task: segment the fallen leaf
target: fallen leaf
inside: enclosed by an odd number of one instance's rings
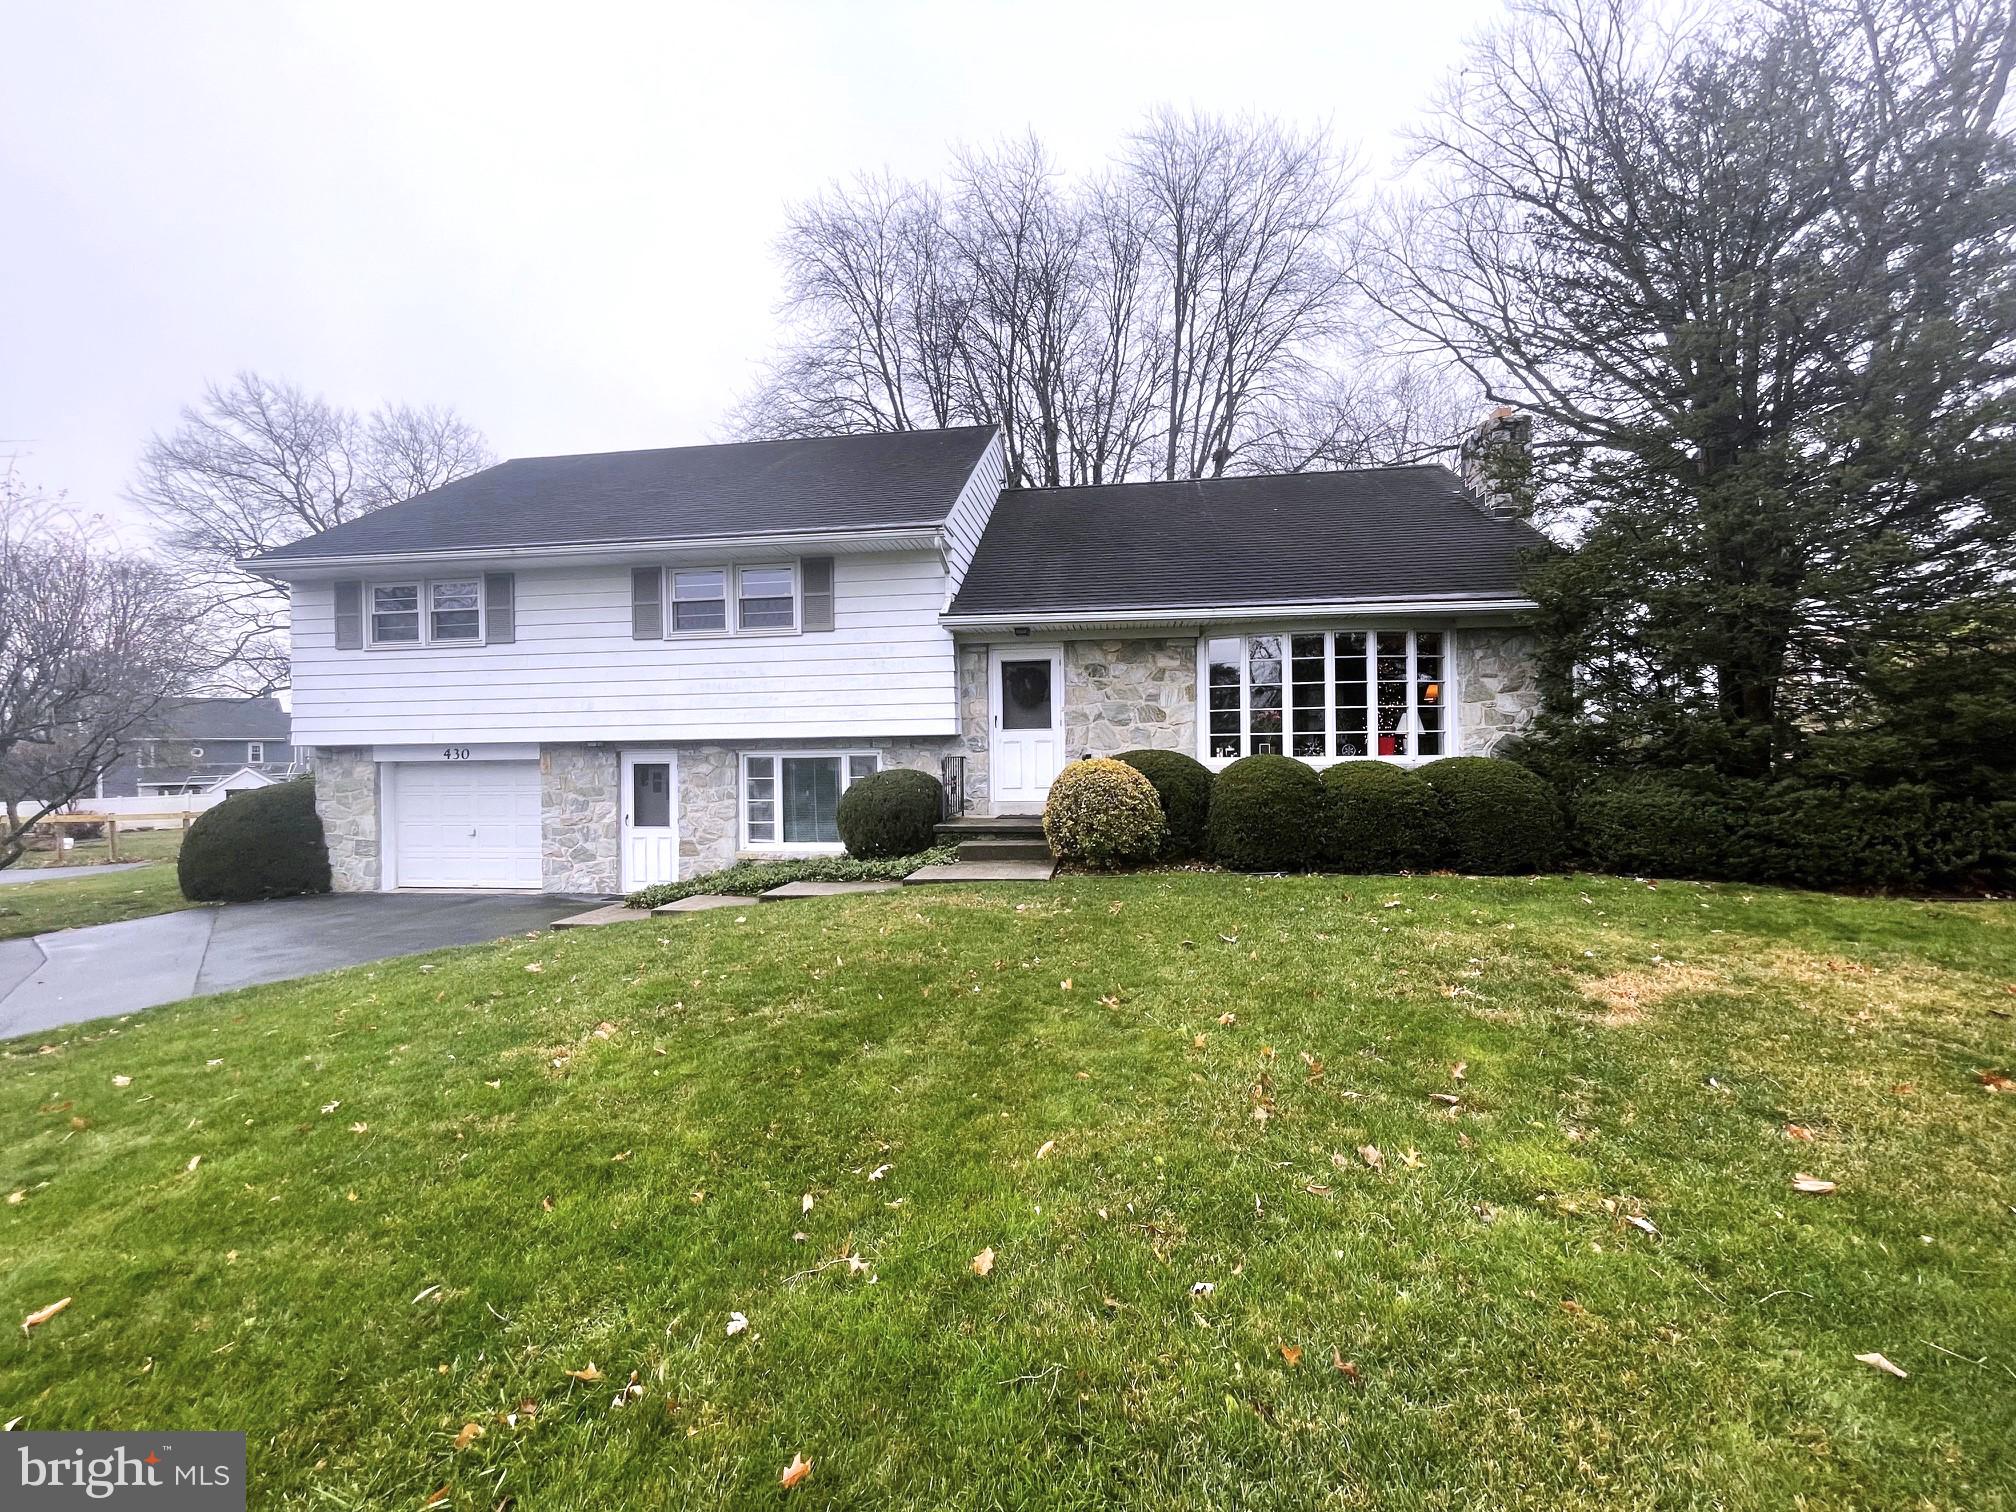
[[[627,1149],[611,1157],[611,1163],[618,1163],[627,1161],[630,1157],[632,1152]]]
[[[413,1297],[410,1305],[415,1305],[441,1290],[440,1284],[434,1284],[424,1289]]]
[[[465,1450],[478,1438],[484,1435],[485,1430],[476,1422],[470,1421],[465,1423],[454,1441],[454,1448],[459,1451]]]
[[[995,1251],[989,1246],[978,1253],[971,1262],[971,1269],[975,1275],[984,1277],[990,1275],[995,1263]]]
[[[1450,1072],[1451,1079],[1460,1082],[1465,1079],[1467,1071],[1467,1062],[1459,1062],[1452,1066]]]
[[[884,1179],[892,1167],[887,1164],[883,1164],[870,1173],[867,1179],[872,1182]]]
[[[1822,1195],[1833,1193],[1837,1188],[1837,1183],[1813,1176],[1807,1173],[1799,1172],[1792,1177],[1791,1185],[1794,1190],[1805,1194]]]
[[[1410,1147],[1400,1153],[1398,1157],[1403,1167],[1414,1169],[1420,1168],[1425,1162],[1418,1151]]]
[[[801,1213],[808,1213],[814,1208],[814,1195],[810,1192],[806,1192],[801,1199]]]
[[[1578,1302],[1571,1299],[1563,1299],[1559,1305],[1561,1310],[1572,1315],[1586,1315],[1586,1309]]]
[[[6,1199],[7,1205],[19,1205],[24,1201],[27,1194],[25,1188],[10,1193]]]
[[[791,1489],[809,1477],[812,1470],[812,1462],[804,1459],[801,1454],[795,1453],[792,1460],[780,1473],[780,1486],[785,1489]]]
[[[23,1320],[22,1327],[24,1334],[33,1328],[47,1322],[69,1307],[73,1299],[67,1296],[27,1315]]]
[[[433,1492],[421,1505],[423,1510],[441,1505],[449,1499],[451,1492],[451,1486],[445,1482]]]
[[[1060,981],[1060,990],[1068,992],[1072,990],[1072,979],[1067,978]]]
[[[200,1164],[202,1158],[200,1154],[190,1158],[185,1168],[185,1172],[194,1172]]]
[[[1056,1149],[1056,1140],[1048,1140],[1037,1149],[1034,1159],[1043,1160]]]
[[[731,1337],[747,1330],[749,1325],[746,1316],[738,1310],[730,1314],[726,1327],[726,1334]]]
[[[554,1210],[553,1198],[549,1195],[541,1197],[540,1204],[542,1211],[550,1212]]]
[[[131,1084],[132,1078],[127,1075],[115,1075],[112,1079],[112,1085],[123,1088]]]
[[[1799,1142],[1812,1142],[1815,1137],[1811,1130],[1803,1126],[1791,1123],[1787,1123],[1784,1127],[1784,1132],[1787,1138]]]
[[[1657,1237],[1660,1231],[1649,1218],[1638,1215],[1627,1215],[1624,1221],[1651,1236]]]
[[[543,973],[544,969],[544,964],[537,962],[532,962],[525,965],[524,970],[529,973]]]
[[[1382,1170],[1385,1164],[1383,1155],[1376,1146],[1370,1144],[1358,1147],[1357,1152],[1361,1161],[1368,1167],[1375,1170]]]
[[[581,1381],[591,1383],[602,1380],[603,1374],[592,1360],[582,1369],[566,1371],[567,1377]]]
[[[350,1127],[350,1131],[354,1134],[364,1134],[368,1132],[368,1125],[364,1122],[361,1121],[353,1123]]]
[[[1858,1353],[1853,1357],[1858,1361],[1900,1379],[1908,1379],[1908,1373],[1879,1352]]]
[[[2016,1080],[2007,1073],[1982,1069],[1975,1072],[1976,1080],[1989,1091],[1998,1093],[2016,1091]]]
[[[1333,1346],[1332,1359],[1333,1370],[1344,1375],[1355,1384],[1360,1381],[1360,1372],[1355,1362],[1345,1360],[1338,1349]]]
[[[1200,1032],[1194,1035],[1193,1040],[1193,1047],[1197,1049],[1202,1049],[1206,1047],[1207,1041],[1206,1035]]]
[[[1233,1027],[1236,1023],[1236,1014],[1229,1011],[1220,1015],[1217,1022],[1221,1027]]]
[[[323,1115],[327,1115],[331,1114],[341,1106],[340,1100],[336,1100],[323,1105],[320,1110]]]
[[[1458,1106],[1461,1100],[1459,1095],[1449,1093],[1437,1092],[1430,1094],[1431,1100],[1452,1107]]]
[[[1287,1365],[1291,1368],[1298,1367],[1302,1359],[1303,1351],[1299,1346],[1281,1345],[1280,1352]]]

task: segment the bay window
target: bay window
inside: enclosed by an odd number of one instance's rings
[[[753,849],[838,848],[837,809],[841,793],[854,782],[879,770],[879,757],[872,753],[752,753],[742,757],[743,847]]]
[[[1252,754],[1281,754],[1314,761],[1361,758],[1426,759],[1447,754],[1445,635],[1442,631],[1366,630],[1265,633],[1211,638],[1205,642],[1205,756],[1225,761]]]

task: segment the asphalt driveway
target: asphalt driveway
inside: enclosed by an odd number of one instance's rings
[[[334,894],[196,909],[0,942],[0,1039],[41,1032],[93,1018],[128,1013],[167,1002],[445,947],[483,942],[518,932],[541,929],[594,901],[553,895],[404,893],[400,894]]]

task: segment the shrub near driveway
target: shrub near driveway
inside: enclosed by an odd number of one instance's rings
[[[29,1427],[245,1429],[254,1507],[418,1508],[442,1486],[457,1509],[840,1506],[890,1509],[1337,1508],[1925,1508],[2005,1512],[2016,1506],[2016,1309],[2007,1280],[2016,1101],[1975,1078],[2007,1063],[2009,1026],[1981,1009],[2006,998],[2016,911],[1581,878],[1380,880],[1164,873],[816,900],[500,942],[153,1010],[0,1057],[0,1228],[0,1413]],[[18,1320],[66,1296],[72,1306],[24,1335]],[[812,1477],[783,1494],[778,1474],[801,1453]],[[1800,1170],[1839,1183],[1824,1197],[1791,1189]],[[1910,1373],[1900,1381],[1855,1359],[1877,1350]]]
[[[315,808],[313,778],[303,778],[237,794],[199,816],[189,829],[178,857],[178,877],[185,897],[199,901],[239,901],[330,891],[331,870],[321,822]]]

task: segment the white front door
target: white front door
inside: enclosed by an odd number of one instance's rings
[[[675,758],[671,752],[626,752],[622,758],[621,787],[622,811],[622,885],[625,893],[677,879],[679,849],[675,778]]]
[[[991,803],[996,813],[1039,810],[1062,763],[1062,654],[1059,648],[996,646],[992,652],[990,708],[992,729],[989,779]]]
[[[542,886],[540,776],[536,760],[398,762],[386,768],[392,776],[393,884],[400,887],[536,889]]]

